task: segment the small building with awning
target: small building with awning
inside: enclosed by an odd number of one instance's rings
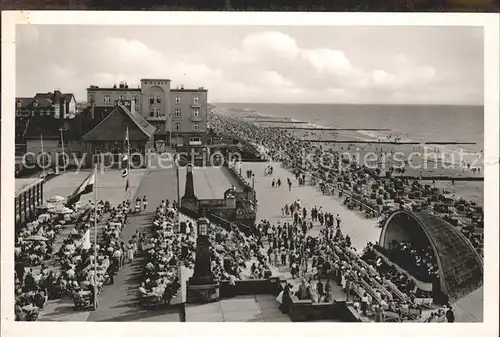
[[[146,165],[145,158],[148,149],[154,147],[153,140],[153,136],[156,128],[138,114],[129,110],[125,105],[118,105],[92,129],[82,137],[82,143],[86,166],[91,166],[95,163],[102,162],[107,166],[112,162],[116,164],[119,163],[127,152],[127,148],[125,139],[128,128],[128,133],[130,148],[131,160],[136,163],[142,162],[142,167]]]
[[[43,189],[44,179],[36,178],[26,178],[24,179],[15,179],[15,218],[16,230],[19,230],[21,224],[31,219],[35,213],[36,207],[43,203]]]

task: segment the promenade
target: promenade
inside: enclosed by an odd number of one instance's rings
[[[300,200],[301,204],[309,210],[313,207],[322,207],[323,211],[339,215],[341,219],[341,230],[344,235],[348,234],[351,238],[352,245],[359,251],[363,249],[368,242],[373,242],[378,241],[381,230],[374,219],[368,219],[342,205],[340,200],[330,195],[323,195],[319,189],[312,186],[305,186],[299,187],[294,175],[282,167],[279,162],[269,163],[259,163],[243,162],[242,167],[243,172],[249,169],[253,171],[255,175],[255,188],[258,202],[257,223],[262,219],[266,219],[273,223],[280,221],[281,223],[293,221],[291,217],[286,218],[282,216],[281,210],[286,204],[290,205],[295,201]],[[272,175],[268,176],[264,176],[264,170],[266,166],[272,164],[274,171]],[[280,178],[282,182],[281,187],[271,188],[271,180]],[[319,222],[314,224],[312,235],[319,233]],[[290,192],[286,182],[289,177],[293,184]]]

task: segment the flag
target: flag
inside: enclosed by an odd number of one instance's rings
[[[91,229],[87,230],[82,238],[79,243],[79,247],[80,247],[85,250],[87,250],[91,248],[90,234],[90,230]]]
[[[129,179],[127,179],[125,188],[125,192],[127,192],[129,189]]]
[[[89,175],[82,183],[73,193],[73,194],[68,197],[68,202],[66,203],[66,207],[70,207],[71,206],[80,200],[81,196],[92,192],[94,188],[96,171],[94,169]]]
[[[125,168],[121,175],[122,178],[126,178],[127,177],[129,173],[128,168]]]

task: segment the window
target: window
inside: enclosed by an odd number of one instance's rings
[[[208,234],[208,227],[207,223],[203,222],[200,222],[198,225],[198,235],[205,236],[209,235]]]
[[[133,95],[133,100],[136,105],[139,104],[139,98],[136,94],[134,97]]]
[[[193,103],[196,104],[200,103],[199,102],[199,97],[197,96],[196,95],[193,99]]]
[[[154,109],[152,108],[150,108],[150,116],[154,116]]]
[[[176,108],[174,112],[174,116],[177,117],[181,117],[181,110],[177,108]]]
[[[161,103],[161,101],[160,96],[156,96],[155,99],[156,97],[156,103]]]
[[[112,98],[108,95],[105,95],[104,98],[104,103],[108,103],[109,105],[110,101],[110,98]]]
[[[119,98],[120,101],[124,101],[125,100],[125,96],[124,95],[120,95]]]
[[[176,122],[175,125],[175,129],[176,131],[180,131],[181,129],[181,123],[180,122]]]
[[[176,104],[180,104],[181,102],[181,100],[179,96],[176,96],[175,100],[176,102]]]
[[[94,102],[94,94],[90,94],[89,97],[89,102],[92,103]]]
[[[193,129],[194,131],[198,131],[199,129],[199,123],[198,122],[194,122],[193,125]]]
[[[154,96],[150,96],[149,98],[150,104],[154,104]]]
[[[194,117],[198,117],[199,115],[199,109],[193,109],[193,115]]]
[[[160,114],[160,108],[155,108],[155,112],[156,116],[158,116],[159,118]]]
[[[201,142],[201,138],[199,137],[190,137],[190,142]]]

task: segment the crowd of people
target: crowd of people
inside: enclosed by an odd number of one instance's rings
[[[267,239],[269,247],[268,252],[268,257],[271,264],[279,266],[289,266],[293,278],[299,277],[302,281],[295,292],[293,285],[288,285],[288,291],[299,299],[310,299],[313,303],[324,302],[331,302],[336,300],[332,294],[331,278],[345,291],[354,303],[354,307],[364,316],[373,316],[375,320],[383,320],[392,313],[396,318],[413,320],[422,319],[422,309],[432,303],[432,294],[419,289],[413,280],[400,272],[393,266],[389,266],[375,253],[373,244],[368,243],[361,255],[352,247],[349,236],[342,234],[340,219],[330,214],[326,214],[327,221],[320,225],[320,231],[318,236],[311,235],[310,229],[300,217],[287,222],[270,225],[268,221],[264,220],[257,226],[258,232]],[[294,214],[305,213],[298,200],[293,205]],[[306,215],[314,212],[306,210]],[[319,220],[311,219],[311,223]]]
[[[263,244],[259,238],[252,234],[246,234],[239,230],[237,226],[233,225],[230,231],[220,228],[210,233],[210,241],[214,243],[210,247],[212,270],[215,279],[221,281],[225,280],[248,279],[261,279],[270,276],[270,270],[267,258],[262,251]]]
[[[156,209],[152,232],[145,247],[146,253],[142,281],[139,287],[139,300],[142,306],[146,307],[157,306],[164,304],[169,305],[179,293],[181,287],[180,280],[180,267],[179,262],[182,260],[188,267],[194,263],[193,253],[194,251],[193,233],[193,227],[190,222],[184,231],[177,231],[175,227],[178,220],[176,218],[176,203],[171,204],[169,200],[163,200]]]
[[[99,201],[95,206],[92,202],[75,205],[73,209],[67,209],[60,205],[59,209],[64,209],[64,213],[44,213],[40,208],[37,220],[27,223],[17,237],[15,260],[16,302],[16,320],[36,320],[47,300],[70,296],[74,301],[75,307],[89,309],[98,305],[98,295],[103,285],[107,282],[113,283],[113,277],[122,265],[126,248],[120,240],[121,230],[125,226],[130,205],[126,202],[112,208],[108,202]],[[102,229],[98,234],[99,241],[96,246],[91,237],[98,223]],[[62,244],[55,247],[57,237]],[[66,237],[59,237],[65,229]]]
[[[403,240],[398,242],[396,241],[392,243],[387,255],[391,260],[408,271],[420,281],[428,282],[432,282],[439,278],[439,271],[436,259],[432,247],[429,246],[425,247],[419,247],[407,240]]]
[[[238,139],[253,146],[260,155],[270,160],[281,162],[283,166],[295,174],[299,183],[305,184],[308,180],[310,184],[318,185],[324,194],[330,194],[344,199],[344,203],[350,210],[359,210],[368,217],[384,216],[393,210],[401,208],[412,210],[425,210],[445,219],[450,216],[449,212],[439,212],[434,209],[435,203],[451,201],[451,205],[456,209],[454,220],[459,218],[466,223],[470,221],[471,225],[461,227],[462,232],[469,238],[479,253],[483,253],[482,247],[483,237],[474,234],[477,227],[481,228],[484,220],[484,212],[474,202],[470,202],[463,199],[455,200],[446,195],[445,191],[431,186],[422,184],[418,179],[411,179],[394,175],[395,168],[390,166],[384,173],[381,167],[370,167],[359,162],[354,154],[350,156],[340,152],[348,152],[352,146],[341,147],[340,151],[295,136],[293,132],[284,129],[266,128],[240,118],[224,115],[214,114],[210,121],[210,126],[216,134],[224,134]],[[368,143],[367,146],[377,153],[382,154],[387,151]],[[279,186],[276,180],[274,186]],[[291,184],[287,186],[291,189]]]
[[[374,316],[376,320],[383,320],[392,313],[403,319],[421,319],[422,309],[432,302],[432,294],[418,288],[412,278],[400,272],[375,253],[374,245],[370,243],[360,255],[352,248],[349,236],[341,234],[341,218],[316,207],[308,210],[297,201],[280,209],[282,217],[290,219],[272,224],[265,219],[256,225],[257,236],[264,244],[270,266],[289,266],[292,279],[301,278],[299,289],[295,291],[292,284],[287,285],[287,290],[301,299],[310,299],[314,302],[333,300],[332,296],[326,295],[329,282],[323,284],[322,279],[331,277],[348,293],[361,314]],[[351,209],[358,209],[369,216],[383,215],[395,208],[385,200],[400,201],[399,207],[408,207],[403,199],[409,195],[417,197],[439,193],[434,189],[422,186],[420,182],[394,178],[380,180],[381,172],[335,156],[340,154],[295,137],[287,131],[262,128],[239,119],[225,116],[215,116],[212,125],[216,131],[223,121],[224,128],[221,132],[252,143],[268,159],[278,161],[295,174],[298,183],[300,178],[303,185],[307,179],[314,186],[318,180],[323,193],[345,197],[344,204]],[[432,250],[416,248],[407,241],[394,248],[394,255],[402,251],[398,264],[416,266],[409,269],[432,278],[438,277],[438,270]],[[319,222],[320,236],[316,237],[309,232]],[[279,188],[281,184],[278,177],[271,182],[272,187]],[[326,165],[317,165],[321,160],[326,161]],[[331,155],[321,158],[325,151]],[[270,173],[266,167],[266,176]],[[345,164],[340,167],[339,162]]]
[[[16,320],[35,320],[48,299],[49,295],[53,296],[50,290],[55,282],[55,276],[53,272],[49,272],[46,266],[47,262],[52,256],[54,243],[57,235],[62,231],[64,225],[70,225],[76,220],[74,215],[72,216],[53,213],[42,213],[40,209],[37,214],[38,216],[36,220],[25,223],[21,231],[17,234],[15,246],[15,308]]]

